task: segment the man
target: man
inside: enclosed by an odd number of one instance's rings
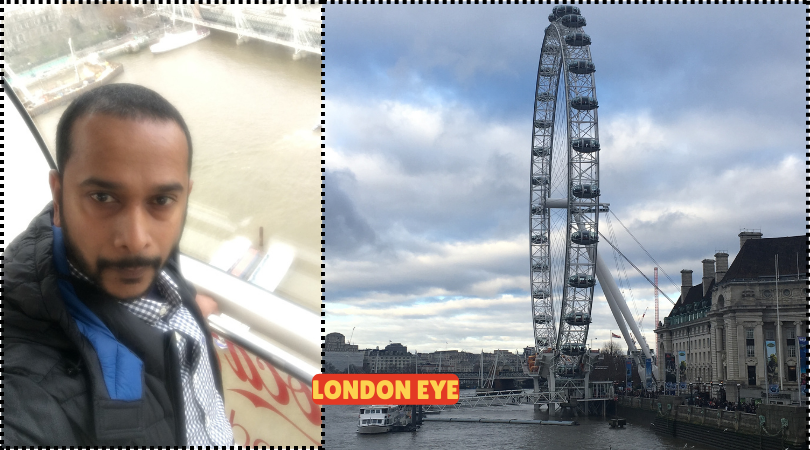
[[[57,128],[56,156],[58,169],[48,175],[53,201],[5,251],[4,312],[4,445],[232,445],[233,433],[224,413],[221,378],[209,331],[195,300],[195,290],[179,273],[177,255],[192,185],[190,177],[192,145],[187,126],[178,111],[159,94],[134,84],[113,84],[97,88],[77,98],[63,114]]]

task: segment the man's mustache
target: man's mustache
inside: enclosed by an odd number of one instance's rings
[[[141,256],[134,256],[117,260],[113,260],[102,258],[98,258],[97,263],[97,273],[107,269],[131,269],[145,267],[150,267],[157,271],[161,265],[161,261],[160,257],[149,258]]]

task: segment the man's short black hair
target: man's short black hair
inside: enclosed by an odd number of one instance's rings
[[[191,169],[192,155],[192,141],[187,125],[178,110],[167,100],[156,92],[140,85],[121,83],[116,83],[98,87],[79,96],[70,104],[61,117],[57,126],[56,139],[56,159],[59,176],[63,175],[65,166],[70,158],[72,151],[72,128],[75,122],[81,117],[92,114],[105,114],[124,119],[141,120],[167,120],[174,121],[183,131],[187,140],[189,173]]]

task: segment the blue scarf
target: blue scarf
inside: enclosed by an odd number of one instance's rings
[[[114,400],[133,401],[142,399],[142,389],[141,376],[143,364],[141,360],[126,347],[118,341],[106,326],[77,296],[73,286],[67,279],[70,274],[61,227],[52,226],[54,239],[53,257],[58,273],[63,276],[58,279],[58,287],[67,310],[76,322],[80,331],[90,342],[95,349],[98,356],[105,384],[110,398]]]

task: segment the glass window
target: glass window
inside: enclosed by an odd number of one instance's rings
[[[765,330],[765,339],[769,340],[773,340],[774,338],[774,330]]]
[[[753,328],[745,328],[746,340],[746,353],[747,357],[755,357],[755,344],[754,337]]]

